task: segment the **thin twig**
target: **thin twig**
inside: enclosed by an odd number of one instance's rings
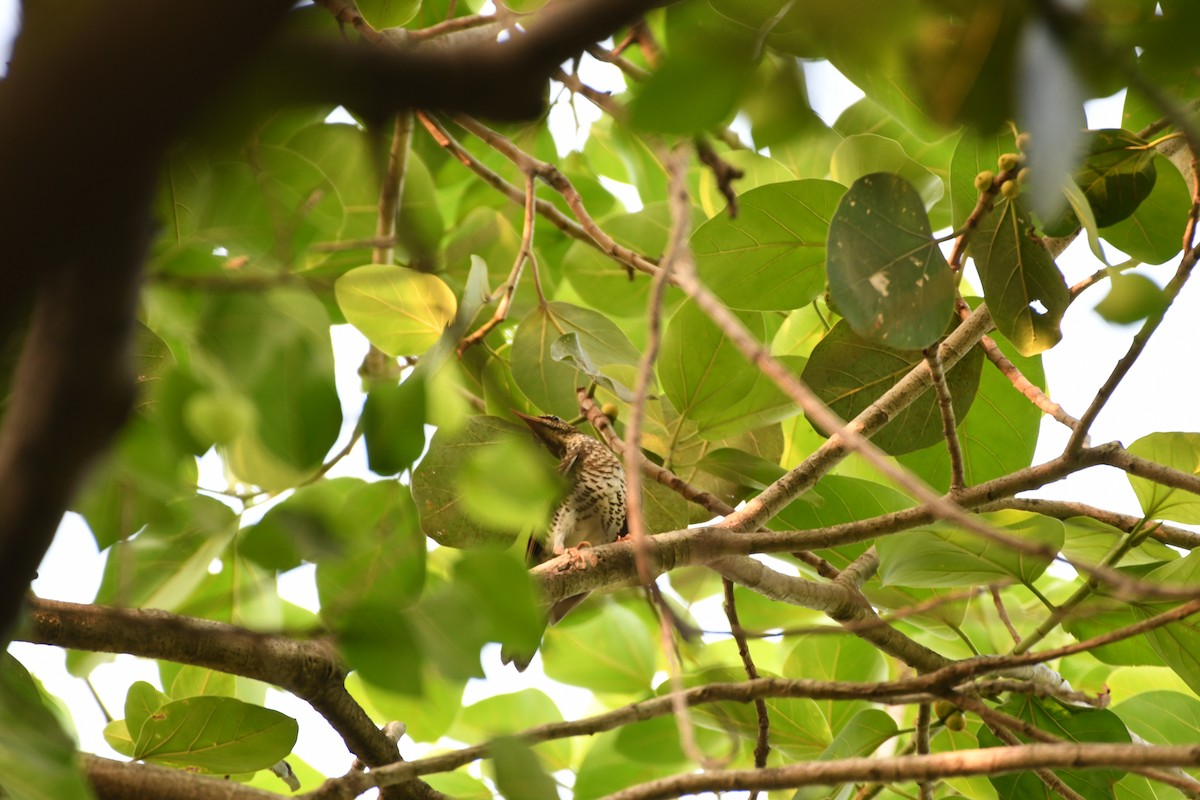
[[[1004,604],[1002,597],[998,588],[993,586],[990,590],[994,605],[997,611],[999,617],[1015,643],[1019,643],[1021,639],[1019,632],[1015,628]]]
[[[654,581],[649,566],[649,546],[642,504],[641,437],[646,401],[652,382],[661,339],[662,304],[670,276],[677,263],[692,258],[687,243],[690,232],[690,206],[686,183],[686,160],[680,152],[669,153],[665,161],[668,169],[671,223],[670,236],[665,254],[653,279],[647,311],[647,344],[640,360],[627,422],[623,454],[627,483],[627,527],[633,546],[638,572],[644,586]],[[660,614],[659,618],[665,658],[668,663],[674,714],[684,752],[694,761],[706,767],[716,766],[700,749],[696,741],[694,728],[683,697],[684,688],[681,665],[675,651],[672,619],[670,614]]]
[[[1062,406],[1048,397],[1042,389],[1030,381],[1012,361],[1006,357],[997,344],[990,336],[985,336],[980,339],[980,344],[987,358],[1008,378],[1015,388],[1023,394],[1041,411],[1070,429],[1074,430],[1079,425],[1079,421],[1065,411]]]
[[[978,716],[990,725],[1000,726],[1016,732],[1034,741],[1053,744],[1064,743],[1064,739],[1019,718],[990,707],[975,695],[958,692],[946,693],[946,698],[962,709],[970,711]],[[1173,775],[1154,768],[1131,767],[1130,771],[1177,788],[1190,797],[1197,797],[1200,784],[1185,774]]]
[[[1101,582],[1094,574],[1064,602],[1057,607],[1037,629],[1017,642],[1012,651],[1015,655],[1026,652],[1035,644],[1040,641],[1063,622],[1070,618],[1077,607],[1093,594]],[[1145,538],[1141,524],[1125,534],[1100,563],[1107,567],[1116,567],[1128,552]]]
[[[929,369],[932,385],[935,392],[942,421],[943,435],[946,445],[950,463],[950,491],[954,492],[964,487],[964,463],[961,445],[958,437],[953,400],[945,378],[937,346],[927,347],[923,352],[925,361]]]
[[[918,755],[928,755],[930,751],[930,727],[932,715],[931,703],[921,703],[918,707],[918,713],[915,732],[915,748]],[[921,780],[918,785],[919,800],[933,800],[933,785],[931,781]]]
[[[722,578],[722,583],[724,598],[723,609],[727,619],[748,679],[755,680],[759,675],[751,654],[746,636],[742,631],[738,616],[733,582],[726,578]],[[770,729],[770,722],[765,700],[757,697],[754,702],[758,726],[754,756],[756,768],[765,768],[770,751],[769,737]],[[756,800],[759,792],[754,791],[749,800]]]
[[[532,247],[534,227],[535,191],[535,177],[530,173],[526,178],[525,192],[526,196],[523,219],[523,232],[519,249],[509,276],[502,289],[500,300],[491,318],[473,332],[462,339],[457,346],[457,355],[461,358],[467,349],[481,341],[498,325],[506,319],[525,264],[528,260],[532,271],[536,272],[537,266]]]
[[[407,172],[408,156],[410,150],[413,118],[409,111],[396,114],[386,170],[381,179],[375,237],[377,241],[390,243],[374,247],[373,264],[391,264],[393,259],[397,220]]]
[[[423,29],[407,31],[407,37],[414,41],[422,41],[439,37],[449,34],[498,23],[507,23],[513,15],[511,11],[501,5],[497,5],[497,14],[485,15],[472,15],[447,19]]]
[[[1064,520],[1074,517],[1088,517],[1123,531],[1128,532],[1144,522],[1143,517],[1109,511],[1082,503],[1035,498],[1011,497],[991,502],[978,510],[985,511],[1007,508],[1028,511]],[[1169,545],[1189,550],[1200,548],[1200,533],[1170,525],[1158,523],[1150,533],[1150,537]]]
[[[296,487],[311,485],[322,478],[353,450],[363,435],[363,426],[361,417],[353,430],[351,437],[344,447],[332,456],[313,473],[296,484]]]
[[[1090,427],[1117,387],[1141,355],[1151,337],[1161,324],[1167,311],[1187,281],[1200,253],[1188,244],[1175,274],[1162,291],[1163,305],[1147,318],[1133,339],[1126,353],[1117,363],[1076,426],[1064,450],[1065,454],[1076,453],[1084,446]],[[1189,242],[1194,235],[1196,220],[1189,216],[1184,242]],[[1200,181],[1195,185],[1200,192]]]
[[[704,137],[696,137],[694,142],[698,158],[711,170],[719,190],[726,200],[730,219],[736,218],[738,214],[737,192],[733,187],[733,181],[744,177],[744,171],[732,165],[720,157]]]
[[[365,20],[353,0],[314,0],[317,4],[326,8],[334,17],[340,25],[351,24],[363,39],[377,45],[387,44],[386,38]]]

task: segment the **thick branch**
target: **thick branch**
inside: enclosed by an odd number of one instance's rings
[[[886,783],[974,775],[992,775],[1046,768],[1099,769],[1146,767],[1200,766],[1200,746],[1148,746],[1105,744],[1035,744],[1022,746],[968,750],[924,756],[903,756],[889,759],[855,758],[833,761],[818,761],[764,770],[737,770],[681,775],[649,782],[608,795],[603,800],[656,800],[709,791],[760,790],[788,789],[813,785],[828,785],[866,780]]]
[[[370,119],[382,119],[396,110],[419,108],[466,112],[501,120],[528,120],[544,110],[547,81],[563,63],[661,3],[655,0],[582,0],[578,2],[556,2],[522,21],[523,32],[502,42],[493,40],[444,46],[378,46],[379,42],[350,47],[340,42],[301,41],[293,38],[280,42],[264,61],[258,96],[275,104],[314,103],[344,104]]]
[[[396,747],[372,721],[343,687],[345,672],[331,644],[324,641],[298,641],[282,636],[258,633],[223,623],[179,616],[158,610],[125,609],[34,599],[29,600],[30,615],[18,638],[29,642],[100,652],[117,652],[193,665],[260,680],[281,687],[306,700],[337,731],[351,751],[371,767],[397,761]],[[424,783],[412,786],[414,798],[435,796]]]

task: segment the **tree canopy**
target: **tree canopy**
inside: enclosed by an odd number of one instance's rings
[[[0,658],[0,796],[19,798],[352,798],[377,788],[382,798],[644,799],[736,791],[774,798],[1167,798],[1200,796],[1200,593],[1194,588],[1200,512],[1200,432],[1169,430],[1102,443],[1089,434],[1183,290],[1200,253],[1200,87],[1193,44],[1200,7],[1190,0],[842,0],[524,0],[497,5],[451,0],[262,0],[81,2],[68,18],[29,2],[0,93],[0,377],[0,624],[6,640],[59,646],[81,680],[114,652],[156,661],[159,682],[133,681],[103,735],[123,761],[77,751],[71,717],[11,653]],[[570,419],[622,457],[629,482],[629,538],[527,568],[526,539],[543,535],[564,481],[512,412]],[[1064,340],[1063,317],[1085,312],[1134,331],[1127,347],[1090,346],[1110,375],[1086,403],[1066,408],[1050,396],[1041,355]],[[77,605],[27,592],[65,511],[79,513],[107,560],[95,602]],[[568,715],[536,684],[464,705],[464,689],[500,648],[539,652],[546,676],[592,693],[592,709]],[[265,702],[268,685],[308,702],[358,760],[323,775],[291,754],[301,725]],[[1039,488],[1105,467],[1125,474],[1138,510],[1047,498]],[[809,65],[827,62],[866,94],[830,122],[812,110]],[[339,388],[332,327],[349,324],[370,343],[353,389]],[[316,612],[281,598],[279,576],[315,564]],[[1083,103],[1124,91],[1120,128],[1088,129]],[[1056,259],[1076,239],[1089,247],[1091,275],[1065,277]],[[592,598],[547,630],[546,605],[590,590]],[[1062,452],[1034,462],[1044,423],[1063,430]],[[226,481],[207,484],[197,464],[217,458]],[[1148,275],[1157,264],[1175,268],[1164,287]],[[340,472],[360,452],[367,469]]]

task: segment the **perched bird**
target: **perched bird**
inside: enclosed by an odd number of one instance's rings
[[[568,491],[554,512],[547,537],[550,553],[546,554],[535,537],[531,537],[527,558],[532,566],[564,553],[577,553],[581,547],[611,543],[626,533],[626,476],[620,461],[601,442],[555,416],[528,416],[514,411],[531,429],[537,438],[559,461],[558,469],[569,481]],[[549,609],[549,624],[555,624],[587,597],[585,593],[560,600]],[[501,656],[506,663],[513,662],[522,672],[531,659],[506,653]]]

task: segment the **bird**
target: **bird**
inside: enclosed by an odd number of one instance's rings
[[[554,556],[566,554],[581,558],[580,550],[585,547],[610,543],[627,534],[626,507],[626,476],[620,460],[598,440],[580,431],[576,427],[553,415],[529,416],[513,410],[514,414],[528,425],[537,440],[559,459],[558,471],[568,479],[568,490],[554,511],[547,535],[549,554],[533,535],[527,549],[527,561],[531,567]],[[557,601],[548,611],[548,623],[554,625],[587,597],[587,592]],[[513,663],[522,672],[532,658],[506,652],[501,654],[505,663]]]

